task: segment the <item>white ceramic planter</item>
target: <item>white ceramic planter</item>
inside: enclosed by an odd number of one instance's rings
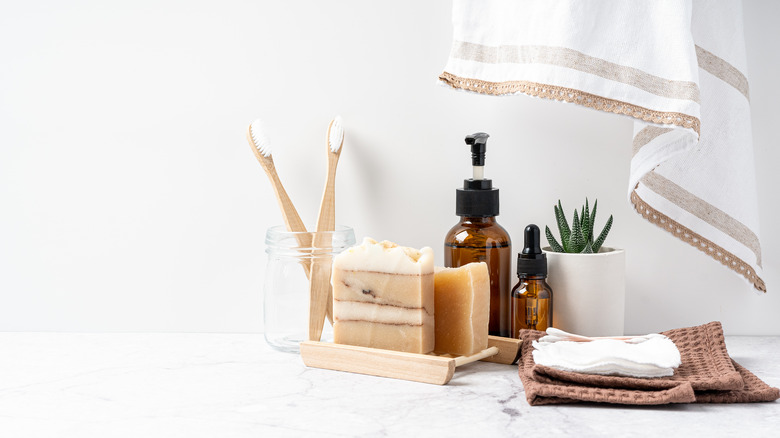
[[[553,326],[568,332],[589,336],[603,336],[622,335],[624,331],[625,289],[625,250],[602,247],[598,254],[572,254],[553,252],[546,246],[543,251],[547,254],[548,264],[548,283],[553,290]]]

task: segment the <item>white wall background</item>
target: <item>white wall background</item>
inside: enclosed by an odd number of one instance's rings
[[[364,235],[440,250],[445,232],[454,224],[454,190],[471,171],[463,135],[481,130],[490,133],[487,174],[502,191],[501,221],[518,245],[524,225],[553,223],[552,205],[559,197],[568,211],[587,197],[599,199],[600,225],[611,211],[616,221],[607,243],[627,249],[626,330],[637,334],[721,319],[728,334],[780,334],[780,231],[777,226],[780,152],[777,136],[780,58],[775,43],[780,40],[779,3],[749,1],[744,6],[767,295],[758,297],[746,283],[714,261],[640,218],[626,202],[632,121],[570,105],[524,97],[496,98],[458,93],[438,87],[435,80],[447,58],[451,35],[450,2],[268,1],[4,2],[0,16],[0,331],[173,331],[260,332],[265,228],[281,222],[271,188],[243,138],[247,124],[257,116],[265,120],[275,145],[274,156],[280,174],[307,225],[313,227],[321,194],[325,167],[324,140],[329,120],[341,113],[347,133],[337,179],[337,221],[354,227],[359,240]]]

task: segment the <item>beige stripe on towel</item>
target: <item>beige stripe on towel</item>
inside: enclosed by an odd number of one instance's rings
[[[554,65],[577,70],[629,85],[659,96],[674,99],[684,99],[700,103],[699,89],[696,83],[688,81],[681,81],[671,80],[656,76],[636,68],[624,66],[565,47],[541,46],[514,46],[510,45],[494,46],[488,46],[474,43],[455,41],[452,47],[451,57],[467,60],[492,64],[510,63],[515,64],[529,64],[534,63]]]
[[[672,128],[663,128],[655,126],[647,126],[639,131],[635,137],[633,141],[633,150],[632,155],[635,156],[639,151],[642,147],[649,143],[656,138],[662,135],[675,130]]]
[[[761,249],[759,240],[755,233],[742,223],[711,204],[698,197],[671,181],[655,172],[649,172],[640,180],[649,189],[685,210],[729,236],[751,250],[756,256],[756,262],[758,266],[762,266]]]
[[[736,89],[749,100],[749,84],[747,78],[737,69],[729,63],[697,45],[695,46],[699,67],[722,80]]]
[[[678,238],[705,253],[737,273],[743,275],[758,291],[766,293],[766,283],[755,272],[750,265],[743,260],[699,234],[673,220],[659,211],[652,207],[639,196],[635,190],[631,192],[631,201],[637,212],[650,222],[670,232]]]

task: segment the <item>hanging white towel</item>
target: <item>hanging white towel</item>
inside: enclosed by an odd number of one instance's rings
[[[588,374],[615,375],[646,378],[672,376],[681,363],[681,356],[675,344],[666,336],[659,334],[650,334],[633,338],[631,342],[612,339],[600,339],[587,342],[574,342],[566,340],[571,338],[553,333],[533,342],[533,357],[536,364],[567,371],[579,372]]]
[[[635,118],[633,153],[628,191],[630,202],[643,217],[705,253],[747,279],[759,291],[767,291],[763,280],[747,75],[740,0],[703,1],[611,0],[454,0],[453,5],[454,38],[448,63],[439,79],[446,86],[491,95],[523,94],[573,103]]]

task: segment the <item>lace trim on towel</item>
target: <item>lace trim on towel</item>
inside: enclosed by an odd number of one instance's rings
[[[765,283],[755,272],[751,266],[731,253],[698,234],[683,226],[657,210],[653,208],[643,200],[639,196],[635,191],[631,192],[631,201],[636,211],[650,222],[670,232],[680,239],[710,256],[724,265],[745,277],[760,292],[766,292],[766,287]]]
[[[595,95],[574,89],[524,81],[491,82],[480,80],[459,77],[444,71],[438,78],[451,87],[489,95],[501,95],[521,93],[536,97],[558,100],[581,105],[603,111],[626,115],[651,123],[662,124],[670,124],[692,129],[700,135],[700,122],[698,118],[677,112],[659,112],[624,102]]]

